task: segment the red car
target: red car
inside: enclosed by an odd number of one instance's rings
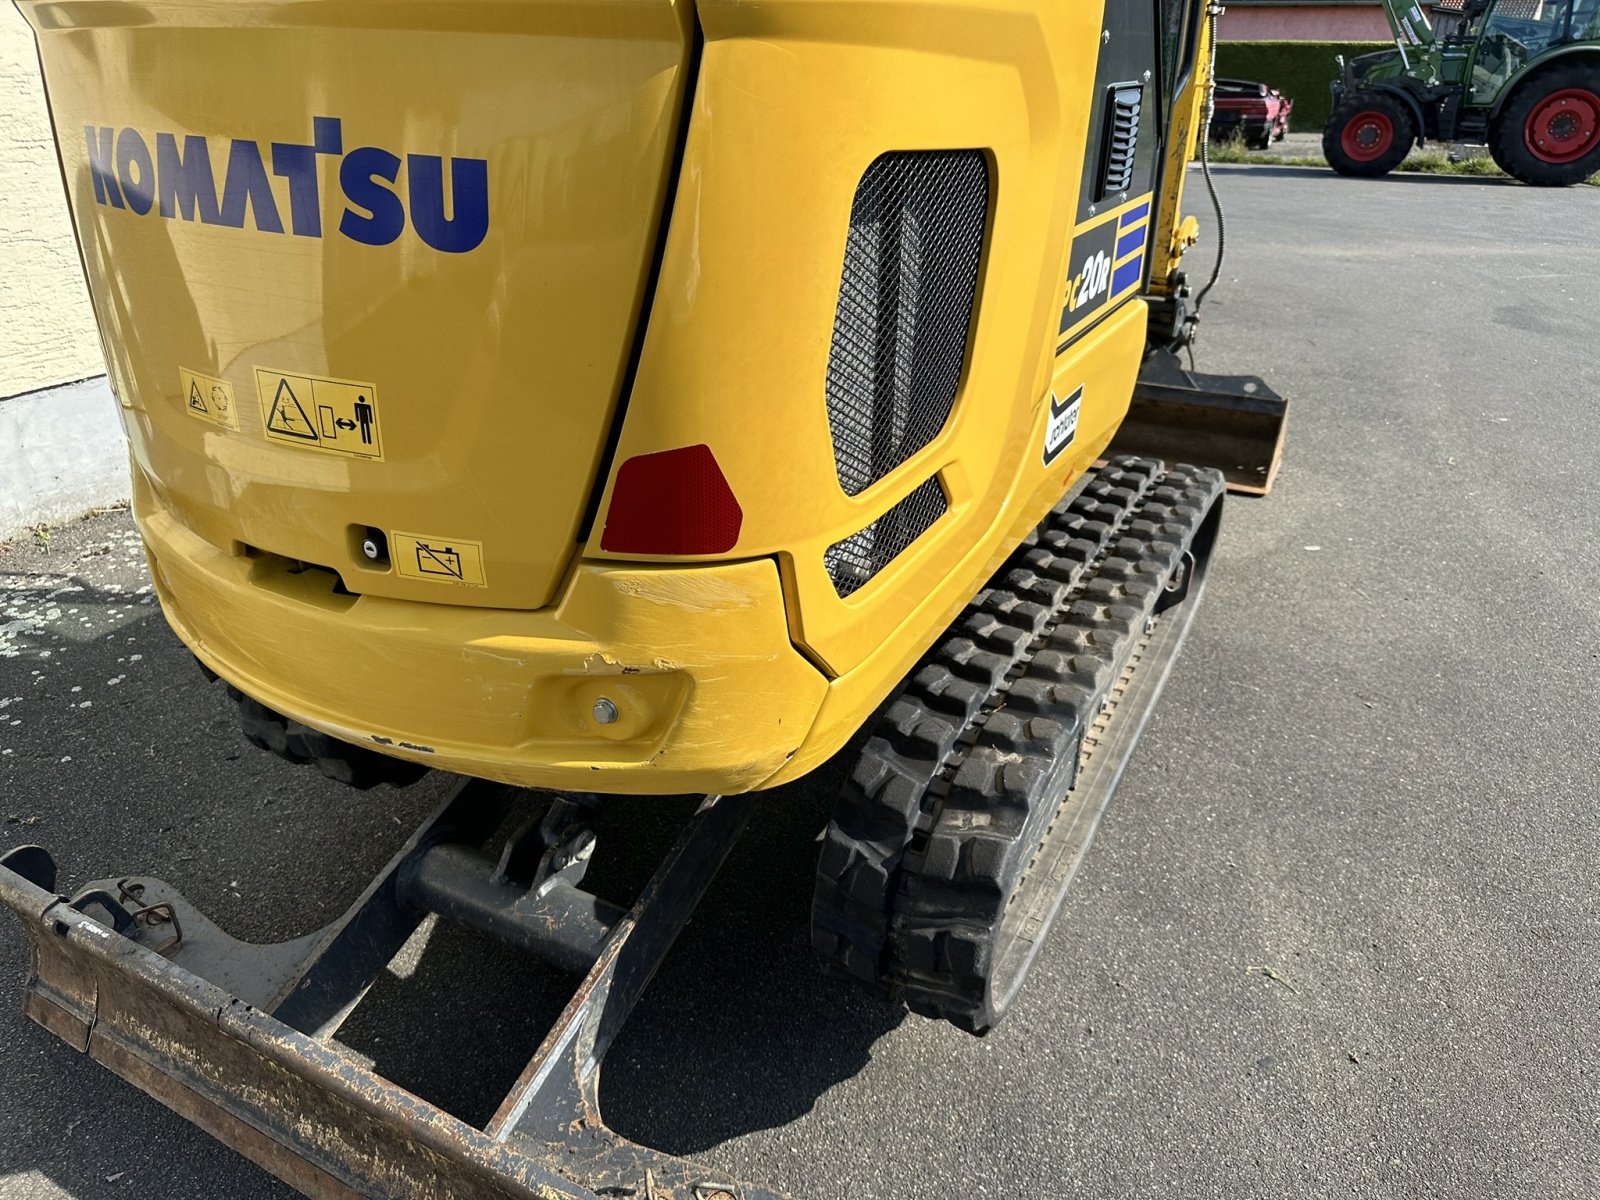
[[[1210,129],[1212,139],[1225,140],[1238,133],[1251,148],[1266,150],[1274,140],[1281,140],[1288,131],[1293,102],[1277,90],[1260,83],[1235,80],[1217,79],[1215,89],[1215,110]]]

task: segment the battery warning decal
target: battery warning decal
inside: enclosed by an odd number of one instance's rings
[[[350,457],[383,460],[377,392],[373,384],[346,380],[308,376],[257,367],[255,374],[265,433],[276,442]]]
[[[232,431],[239,431],[239,422],[231,384],[222,379],[206,375],[180,367],[180,391],[186,413]]]
[[[394,531],[390,535],[390,554],[398,574],[406,578],[449,585],[487,587],[482,543],[467,539],[425,536]]]

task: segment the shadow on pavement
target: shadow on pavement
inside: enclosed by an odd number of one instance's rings
[[[857,748],[855,743],[800,783],[776,790],[755,817],[608,1059],[602,1081],[602,1110],[618,1132],[674,1154],[693,1155],[743,1133],[785,1125],[811,1110],[821,1095],[867,1066],[874,1043],[905,1019],[903,1006],[872,997],[853,984],[823,977],[809,947],[809,923],[817,844],[841,780]]]
[[[246,745],[222,687],[207,685],[145,591],[142,557],[124,514],[64,530],[48,551],[15,552],[0,562],[10,579],[0,690],[9,699],[0,740],[0,848],[31,841],[54,851],[69,891],[91,878],[129,871],[165,878],[234,936],[267,943],[307,932],[336,917],[453,784],[437,774],[407,789],[356,793]],[[749,1131],[786,1124],[868,1063],[875,1040],[902,1021],[903,1010],[822,976],[812,960],[807,926],[817,841],[852,749],[799,783],[775,792],[760,808],[607,1059],[603,1098],[616,1130],[669,1153],[693,1154]],[[16,1001],[25,961],[20,925],[0,918],[0,1071],[11,1083],[0,1095],[0,1198],[123,1195],[279,1197],[291,1191],[22,1017]],[[345,1025],[338,1038],[382,1074],[474,1124],[487,1122],[577,983],[490,939],[439,922],[423,947],[399,958]],[[610,800],[598,823],[601,848],[585,885],[619,903],[630,902],[698,802],[683,798]]]
[[[905,1010],[821,975],[809,948],[809,913],[817,839],[848,758],[841,756],[802,784],[775,791],[754,817],[605,1061],[602,1079],[602,1112],[615,1131],[649,1146],[687,1157],[751,1131],[781,1126],[810,1111],[820,1096],[867,1065],[874,1041],[900,1023]],[[396,960],[402,977],[384,976],[342,1029],[338,1040],[372,1062],[377,1072],[480,1127],[490,1119],[578,982],[489,939],[438,922],[414,963]],[[599,822],[599,852],[585,886],[620,904],[631,900],[692,811],[697,798],[659,800],[619,798],[608,803]]]

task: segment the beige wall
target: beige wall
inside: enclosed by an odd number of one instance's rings
[[[38,74],[39,70],[31,32],[9,0],[0,0],[0,399],[103,373],[104,368],[69,219]]]
[[[1218,34],[1220,40],[1363,41],[1388,41],[1392,35],[1380,3],[1325,5],[1301,3],[1253,6],[1229,5],[1219,21]]]

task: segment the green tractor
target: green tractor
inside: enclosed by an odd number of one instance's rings
[[[1387,174],[1403,161],[1413,145],[1427,141],[1485,144],[1495,162],[1510,175],[1533,186],[1564,186],[1580,182],[1600,171],[1600,0],[1464,0],[1458,25],[1446,34],[1437,33],[1418,2],[1383,0],[1397,48],[1340,61],[1340,78],[1333,83],[1334,105],[1322,138],[1329,165],[1343,175],[1371,177]]]

